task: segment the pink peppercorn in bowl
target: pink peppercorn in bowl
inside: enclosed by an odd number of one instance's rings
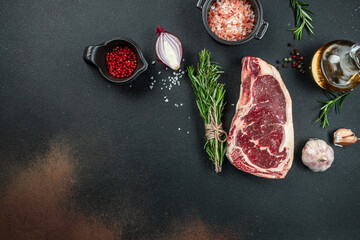
[[[93,64],[97,67],[104,78],[111,82],[121,84],[125,84],[131,82],[143,72],[147,69],[148,65],[139,46],[132,40],[128,38],[124,37],[119,37],[97,45],[92,45],[85,47],[83,57],[86,62]]]
[[[253,39],[262,39],[266,32],[269,24],[263,20],[263,12],[261,4],[258,0],[205,0],[204,4],[202,4],[203,0],[199,0],[197,4],[198,8],[202,9],[202,17],[205,28],[212,38],[221,43],[227,45],[239,45],[247,42]],[[250,14],[245,14],[250,12]]]

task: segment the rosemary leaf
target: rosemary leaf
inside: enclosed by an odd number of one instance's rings
[[[200,115],[205,125],[211,125],[222,126],[221,120],[225,104],[224,99],[225,92],[224,85],[217,82],[222,72],[218,64],[210,60],[210,52],[204,49],[199,53],[199,60],[196,73],[193,65],[187,68],[189,77],[196,97],[196,103],[200,113]],[[221,137],[223,137],[224,132],[220,132],[218,138],[205,138],[206,142],[204,148],[209,156],[209,160],[215,165],[215,172],[221,172],[221,168],[226,151],[227,145],[226,141],[222,141]]]
[[[339,114],[341,113],[341,109],[344,103],[344,100],[348,97],[351,92],[352,91],[345,92],[338,95],[329,91],[326,91],[326,95],[331,99],[327,101],[317,101],[320,103],[325,104],[320,108],[320,112],[321,112],[320,116],[316,121],[316,122],[321,121],[321,124],[323,128],[325,128],[330,125],[328,121],[328,113],[330,109],[334,107],[335,108],[335,112]]]
[[[313,21],[313,19],[309,14],[315,15],[314,14],[314,13],[306,7],[310,5],[306,3],[298,0],[290,0],[291,6],[294,11],[295,14],[296,12],[296,15],[295,20],[296,18],[295,28],[289,29],[289,30],[293,32],[295,39],[301,41],[302,37],[303,29],[305,28],[310,32],[308,33],[314,34],[313,29],[313,25],[309,22]],[[300,25],[300,21],[302,21],[301,23]]]

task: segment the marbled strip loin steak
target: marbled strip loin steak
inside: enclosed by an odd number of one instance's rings
[[[237,168],[241,170],[260,177],[271,178],[284,178],[291,167],[293,159],[294,139],[292,112],[292,104],[290,96],[282,79],[278,71],[272,66],[259,58],[251,57],[244,57],[242,61],[243,66],[241,76],[242,82],[241,87],[240,98],[237,104],[235,115],[232,122],[229,134],[228,143],[227,156],[232,164]]]

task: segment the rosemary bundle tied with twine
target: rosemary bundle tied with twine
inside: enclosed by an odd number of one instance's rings
[[[222,72],[219,65],[216,63],[210,61],[210,52],[204,49],[199,53],[199,62],[197,66],[197,73],[195,73],[195,69],[191,66],[187,67],[189,77],[191,81],[196,97],[196,102],[205,126],[205,133],[206,143],[204,147],[209,156],[210,160],[215,166],[215,172],[217,173],[221,172],[223,162],[227,146],[227,134],[223,129],[221,119],[225,104],[224,99],[225,92],[224,85],[217,82]]]

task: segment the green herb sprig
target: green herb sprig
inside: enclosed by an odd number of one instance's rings
[[[210,161],[215,165],[215,171],[220,173],[227,146],[226,139],[227,135],[225,131],[222,130],[222,125],[221,120],[225,104],[224,99],[225,92],[224,85],[217,82],[222,72],[218,64],[210,61],[210,52],[204,49],[199,54],[199,62],[197,66],[197,74],[192,65],[187,68],[189,77],[196,96],[196,102],[205,125],[206,135],[206,143],[204,147],[209,156]]]
[[[309,22],[313,21],[312,17],[308,14],[314,14],[312,11],[307,8],[310,5],[306,3],[298,0],[290,0],[292,9],[296,12],[296,21],[295,28],[289,29],[291,32],[292,30],[294,35],[297,40],[301,41],[303,30],[305,26],[311,34],[314,34],[313,30],[311,30],[315,27]],[[300,25],[300,21],[302,21],[301,23]]]
[[[330,125],[328,121],[328,112],[331,108],[335,108],[335,110],[339,115],[344,102],[344,100],[348,97],[351,92],[352,91],[345,92],[338,95],[332,92],[328,91],[326,91],[327,96],[331,99],[327,101],[318,101],[319,103],[323,103],[324,105],[320,108],[321,114],[319,118],[318,118],[316,122],[321,121],[321,124],[323,128],[325,128]]]

